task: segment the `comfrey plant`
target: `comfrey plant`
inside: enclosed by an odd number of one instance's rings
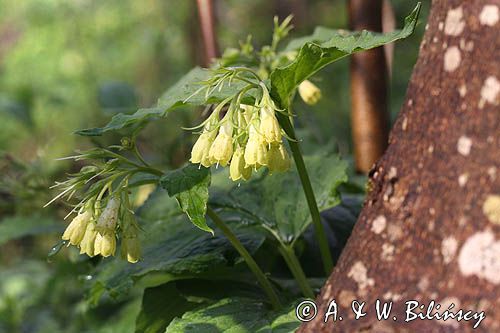
[[[409,36],[414,30],[420,8],[420,3],[406,19],[404,29],[386,34],[378,34],[365,31],[355,33],[318,27],[312,35],[292,40],[283,48],[278,47],[291,29],[289,17],[280,23],[276,20],[271,44],[254,51],[250,38],[237,49],[229,49],[208,69],[194,68],[163,95],[155,108],[141,109],[133,114],[117,114],[105,127],[80,130],[79,135],[99,136],[112,131],[129,131],[131,136],[123,139],[120,145],[86,151],[70,158],[88,164],[66,181],[55,185],[62,192],[53,199],[78,200],[68,215],[76,214],[62,236],[63,242],[76,246],[88,256],[114,256],[119,246],[123,258],[132,264],[142,260],[140,273],[157,272],[183,260],[189,261],[187,276],[199,274],[201,267],[209,268],[202,258],[187,260],[185,255],[167,261],[162,267],[155,258],[141,257],[141,253],[154,253],[158,249],[169,251],[148,239],[145,250],[141,252],[142,229],[130,203],[130,195],[139,185],[156,184],[177,200],[179,207],[196,227],[214,235],[219,229],[246,263],[274,307],[278,309],[287,297],[282,288],[272,284],[241,239],[239,226],[224,220],[253,221],[261,230],[251,237],[260,237],[263,231],[278,254],[282,256],[303,295],[312,299],[314,292],[295,253],[295,245],[309,225],[313,225],[326,276],[332,271],[333,261],[319,212],[340,203],[337,186],[347,180],[346,165],[334,156],[318,156],[304,159],[295,131],[291,106],[296,92],[308,105],[314,105],[321,97],[321,91],[308,79],[329,64],[353,53],[377,47]],[[164,171],[150,165],[142,156],[135,143],[135,138],[148,122],[159,117],[165,117],[178,106],[205,106],[210,113],[199,125],[191,129],[199,135],[192,148],[189,164],[177,170]],[[226,186],[222,196],[208,196],[211,180],[227,174],[219,170],[228,167],[228,177],[238,186]],[[161,243],[161,233],[150,232],[149,236]],[[189,233],[172,236],[171,242],[178,242]],[[180,271],[176,265],[168,274]],[[219,169],[212,177],[211,170]]]

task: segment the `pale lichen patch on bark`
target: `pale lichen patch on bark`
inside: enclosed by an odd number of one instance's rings
[[[371,230],[373,232],[376,234],[379,234],[383,232],[386,227],[387,221],[387,220],[384,215],[379,215],[373,220]]]
[[[384,243],[382,246],[382,248],[381,259],[385,261],[392,261],[394,258],[395,246],[392,244],[388,243]]]
[[[444,67],[445,71],[449,72],[453,72],[454,71],[459,67],[461,60],[461,54],[459,49],[457,46],[453,46],[448,48],[445,52],[444,57]]]
[[[460,187],[464,187],[466,184],[468,180],[469,176],[469,174],[467,173],[463,173],[465,174],[461,174],[458,178],[458,182]]]
[[[361,261],[357,261],[351,268],[349,272],[348,273],[348,277],[354,280],[358,285],[358,289],[360,293],[364,293],[364,292],[368,287],[372,287],[375,283],[374,279],[368,277],[367,275],[368,271],[366,267]]]
[[[447,264],[451,262],[454,258],[458,247],[458,243],[457,240],[452,236],[451,236],[444,238],[441,244],[441,253],[443,257],[444,263]]]
[[[457,8],[449,10],[446,17],[444,29],[445,34],[453,36],[457,36],[461,34],[465,27],[465,22],[463,19],[463,11],[462,7],[457,7]]]
[[[496,180],[496,178],[497,168],[494,166],[492,166],[488,168],[487,172],[489,176],[492,181]]]
[[[485,5],[482,10],[479,16],[479,20],[482,25],[493,26],[498,22],[499,18],[499,9],[497,5],[489,4],[491,5]]]
[[[500,195],[489,195],[484,202],[482,208],[483,212],[491,223],[498,225],[500,225]]]
[[[485,81],[481,89],[481,97],[479,103],[479,108],[483,108],[486,102],[491,103],[489,104],[497,105],[498,103],[498,97],[500,90],[500,83],[496,77],[494,76],[489,76]]]
[[[460,95],[462,98],[465,97],[465,96],[467,92],[467,88],[465,84],[463,84],[459,87],[458,91]]]
[[[457,144],[457,150],[460,154],[464,156],[468,156],[470,153],[472,145],[472,141],[469,137],[465,136],[462,136],[458,139]]]
[[[491,283],[496,284],[500,284],[500,241],[495,241],[495,234],[490,230],[486,230],[481,232],[477,232],[466,240],[460,251],[458,261],[459,269],[464,276],[468,276],[475,275],[486,280]]]

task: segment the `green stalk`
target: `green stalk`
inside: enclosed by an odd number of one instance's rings
[[[314,292],[308,282],[304,272],[297,257],[293,248],[284,244],[280,244],[279,250],[286,262],[291,272],[298,284],[304,296],[311,299],[315,298]]]
[[[209,207],[207,207],[207,214],[212,220],[215,224],[224,234],[239,253],[243,258],[252,272],[253,272],[259,283],[268,297],[272,305],[276,309],[281,309],[281,304],[278,297],[269,281],[258,265],[236,236],[223,221],[218,214]]]
[[[310,180],[295,132],[289,117],[277,111],[278,120],[288,136],[288,140],[301,182],[311,215],[322,258],[324,269],[327,276],[330,274],[333,268],[333,260],[330,252],[327,238],[321,221],[320,214]]]

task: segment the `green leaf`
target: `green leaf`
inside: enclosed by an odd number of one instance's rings
[[[204,90],[198,91],[204,86],[200,83],[210,77],[210,72],[206,69],[195,67],[178,81],[175,85],[170,88],[160,97],[157,107],[140,109],[132,115],[122,114],[115,115],[107,125],[101,128],[93,128],[77,131],[76,134],[87,136],[100,136],[107,132],[119,130],[157,117],[164,117],[171,111],[182,106],[191,105],[201,105],[217,103],[223,100],[241,90],[243,86],[241,82],[232,82],[230,86],[226,86],[221,90],[217,89],[207,97]],[[241,101],[244,103],[252,104],[252,98],[247,97]]]
[[[18,239],[22,237],[59,232],[63,230],[64,224],[52,218],[35,215],[31,216],[20,216],[6,217],[0,221],[0,246],[10,240]]]
[[[270,75],[271,83],[271,94],[275,100],[279,103],[282,108],[288,108],[290,102],[289,97],[299,84],[314,74],[327,65],[353,53],[378,47],[410,36],[413,32],[417,22],[421,6],[419,2],[413,11],[405,20],[405,24],[402,30],[397,30],[386,34],[375,33],[364,30],[360,32],[348,33],[325,29],[320,29],[311,36],[295,42],[289,47],[296,48],[302,41],[307,43],[301,47],[295,60],[287,66],[275,69]]]
[[[166,189],[170,197],[175,196],[183,212],[185,212],[194,225],[203,230],[213,234],[213,230],[206,224],[205,216],[207,207],[208,195],[208,187],[210,184],[210,169],[192,164],[189,164],[184,167],[174,171],[169,172],[162,177],[160,183],[163,188]]]
[[[245,298],[227,298],[211,304],[186,313],[180,318],[174,319],[170,325],[166,328],[166,333],[177,333],[192,332],[215,333],[227,332],[236,333],[283,333],[294,332],[301,323],[295,318],[295,303],[284,310],[280,311],[274,311],[265,304],[257,300]]]
[[[141,243],[143,247],[143,257],[137,264],[131,264],[119,259],[108,258],[102,261],[89,283],[90,289],[87,296],[88,301],[93,305],[97,304],[105,295],[117,300],[122,299],[135,284],[146,287],[158,286],[169,281],[190,278],[203,278],[210,279],[223,277],[227,279],[232,279],[230,269],[238,257],[237,253],[226,238],[218,233],[214,236],[207,233],[201,232],[190,223],[186,215],[180,211],[175,200],[169,197],[164,190],[154,192],[142,207],[137,211],[136,215],[143,230],[141,234]],[[256,233],[250,233],[247,226],[239,224],[232,224],[231,228],[249,252],[253,253],[262,246],[266,236]]]
[[[210,200],[210,204],[224,209],[228,212],[237,212],[242,220],[252,220],[265,225],[277,237],[284,243],[293,243],[305,230],[312,221],[300,180],[295,169],[289,172],[256,178],[240,186],[233,185],[229,190],[223,179],[217,179],[227,177],[224,173],[214,175],[213,194]],[[324,210],[336,205],[341,201],[336,188],[347,180],[347,163],[335,156],[316,155],[304,158],[309,173],[319,209]]]
[[[135,333],[155,333],[164,332],[168,324],[176,317],[180,316],[185,312],[194,308],[194,304],[186,300],[186,298],[182,296],[176,288],[174,283],[168,283],[157,287],[145,289],[143,296],[143,298],[141,310],[136,320],[136,324]]]

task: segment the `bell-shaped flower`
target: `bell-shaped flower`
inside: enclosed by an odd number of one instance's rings
[[[192,149],[190,162],[195,164],[199,163],[204,166],[209,168],[212,163],[210,159],[209,152],[214,140],[217,133],[215,130],[205,130],[199,137]]]
[[[250,124],[249,137],[245,150],[244,154],[244,158],[246,166],[252,166],[256,168],[267,164],[268,159],[267,154],[267,150],[266,143],[263,138],[261,134],[255,128],[254,124]]]
[[[98,232],[94,244],[94,253],[95,255],[99,254],[104,257],[107,257],[115,254],[116,248],[116,239],[114,231],[107,231],[102,233]]]
[[[95,256],[96,255],[94,247],[95,240],[97,235],[97,231],[95,229],[95,222],[91,222],[87,224],[87,227],[84,236],[80,244],[80,254],[84,254],[84,253],[91,257]]]
[[[298,90],[299,94],[304,102],[308,104],[313,105],[317,103],[321,98],[321,91],[318,87],[308,80],[305,80],[299,84]]]
[[[264,138],[267,143],[281,142],[282,136],[281,132],[281,128],[275,115],[275,111],[272,106],[268,105],[264,105],[260,110],[260,131]]]
[[[66,229],[62,236],[62,240],[68,240],[70,244],[75,245],[79,245],[83,238],[88,224],[92,218],[92,214],[89,210],[85,210],[77,215],[72,221]]]
[[[268,154],[268,167],[271,172],[282,172],[287,171],[290,167],[291,163],[290,158],[286,149],[282,143],[276,145],[271,145]]]
[[[252,171],[251,167],[247,166],[245,162],[243,149],[240,147],[238,147],[235,152],[232,158],[230,166],[230,178],[235,181],[242,179],[246,180],[250,179]]]
[[[101,233],[108,232],[114,232],[117,224],[120,206],[120,198],[116,196],[112,196],[109,200],[106,206],[101,214],[98,218],[96,227],[97,231]]]
[[[225,167],[230,160],[233,154],[233,141],[232,136],[233,128],[229,120],[224,121],[223,119],[223,123],[220,127],[219,132],[212,145],[209,152],[210,159],[212,163],[217,163]]]

